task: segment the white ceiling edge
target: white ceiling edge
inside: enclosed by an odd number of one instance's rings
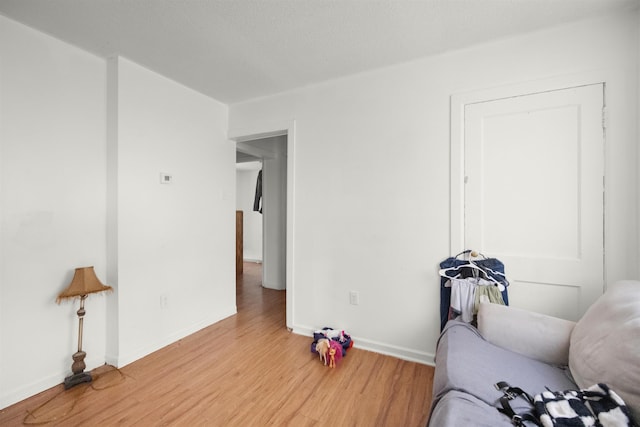
[[[257,171],[262,169],[262,162],[260,161],[251,161],[253,162],[236,163],[236,170],[239,171]]]
[[[120,56],[228,105],[268,96],[352,75],[574,22],[588,20],[615,13],[627,13],[640,7],[640,0],[357,0],[326,1],[310,0],[217,0],[178,2],[174,0],[93,0],[0,0],[0,14],[102,57]]]

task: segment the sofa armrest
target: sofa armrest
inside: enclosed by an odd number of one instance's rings
[[[570,338],[575,322],[511,307],[484,302],[480,304],[478,315],[478,330],[486,340],[501,347],[540,361],[556,365],[568,365],[568,359]]]

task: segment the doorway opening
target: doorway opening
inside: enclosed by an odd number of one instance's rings
[[[259,206],[263,209],[261,214],[253,210],[256,194],[257,178],[249,199],[252,206],[249,218],[256,215],[262,218],[262,287],[266,289],[286,290],[286,327],[293,330],[293,293],[294,289],[293,276],[293,174],[294,122],[282,126],[257,128],[253,131],[229,131],[229,138],[236,142],[236,165],[253,162],[262,167],[262,196]],[[258,257],[250,254],[260,253],[255,250],[255,236],[244,238],[248,245],[247,261],[256,261]],[[242,196],[237,188],[236,200]],[[247,239],[254,238],[251,243]],[[256,166],[253,174],[257,173]]]
[[[258,193],[259,179],[261,183],[261,172],[263,167],[261,159],[238,152],[236,156],[236,268],[237,274],[243,274],[243,262],[262,264],[263,258],[263,216],[261,212],[262,200]]]

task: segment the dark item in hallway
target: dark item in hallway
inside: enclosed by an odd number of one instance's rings
[[[243,274],[243,251],[244,253],[243,244],[243,211],[237,209],[236,214],[236,277]]]
[[[255,194],[254,201],[253,211],[257,211],[261,213],[262,213],[262,170],[260,170],[257,177],[256,188]]]

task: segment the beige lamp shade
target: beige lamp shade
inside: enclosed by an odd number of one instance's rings
[[[59,303],[65,299],[80,297],[85,296],[89,294],[112,290],[111,286],[104,285],[97,277],[94,271],[94,266],[77,268],[76,267],[74,276],[71,282],[65,290],[58,295],[56,302]]]

